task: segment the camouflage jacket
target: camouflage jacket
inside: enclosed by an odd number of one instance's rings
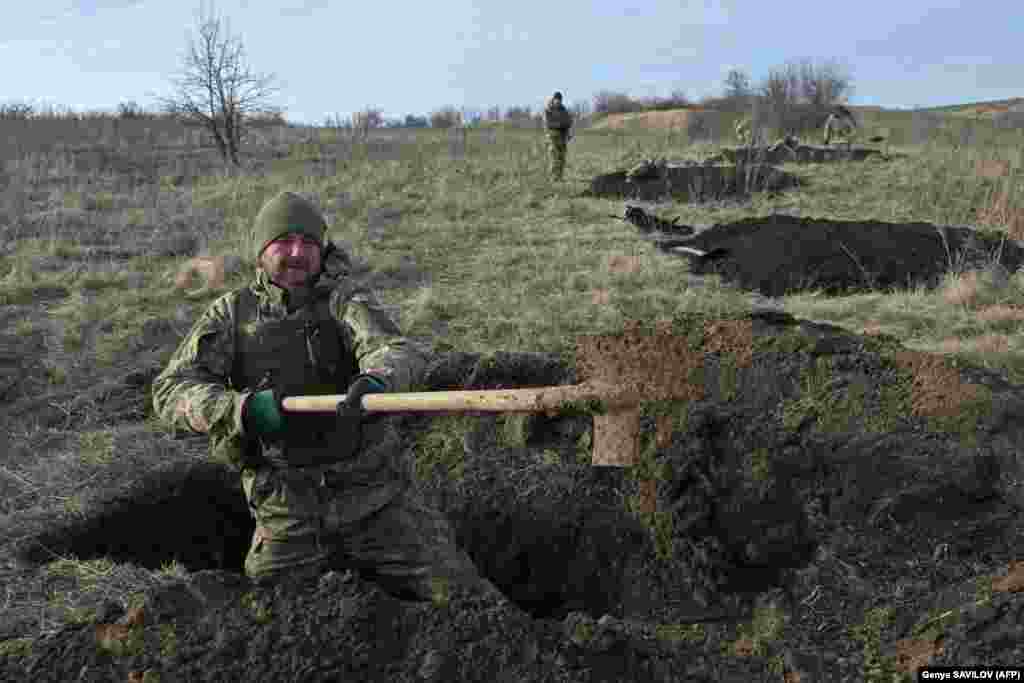
[[[550,130],[559,130],[565,132],[569,130],[572,126],[572,116],[563,104],[558,104],[553,100],[549,100],[546,105],[544,112],[544,120],[546,128]]]
[[[345,277],[344,259],[326,257],[323,273],[305,301],[289,301],[288,292],[270,283],[266,274],[259,270],[253,283],[216,299],[193,326],[153,385],[153,403],[156,415],[171,427],[209,434],[212,455],[242,468],[258,466],[270,458],[268,450],[289,448],[303,456],[331,461],[333,415],[287,417],[288,432],[280,444],[267,444],[246,434],[241,413],[244,402],[254,391],[284,383],[290,394],[342,394],[355,374],[370,372],[387,380],[389,391],[407,391],[419,382],[427,362],[426,352],[402,337],[399,329],[370,293]],[[363,470],[364,484],[381,475],[381,463],[360,462],[359,457],[349,466]]]

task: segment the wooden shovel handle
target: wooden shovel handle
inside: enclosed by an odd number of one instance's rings
[[[514,412],[542,412],[564,409],[566,402],[609,399],[610,390],[593,385],[579,384],[575,385],[517,389],[420,392],[368,394],[362,398],[363,409],[368,412],[436,412],[459,411]],[[283,408],[290,412],[334,412],[338,404],[345,399],[345,395],[287,396],[283,402]]]

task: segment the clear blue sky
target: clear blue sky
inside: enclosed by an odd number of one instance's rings
[[[321,124],[328,114],[346,115],[372,105],[391,117],[426,113],[445,105],[485,109],[490,106],[530,105],[536,110],[554,89],[563,90],[569,103],[589,99],[600,90],[624,91],[635,96],[666,95],[679,88],[694,98],[720,93],[725,74],[732,67],[744,68],[757,81],[772,67],[796,58],[839,59],[854,77],[853,103],[900,107],[928,106],[1024,96],[1024,3],[1019,0],[861,0],[843,5],[796,0],[585,2],[577,0],[416,0],[289,0],[285,2],[220,0],[214,8],[242,38],[254,69],[276,74],[283,87],[277,102],[291,119]],[[38,0],[6,3],[0,23],[0,61],[5,65],[0,100],[71,106],[77,109],[112,109],[128,99],[149,107],[155,94],[165,94],[197,15],[198,2],[166,0]]]

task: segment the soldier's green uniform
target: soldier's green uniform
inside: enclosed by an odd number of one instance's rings
[[[245,565],[246,574],[258,582],[299,574],[315,575],[330,569],[357,569],[396,596],[425,600],[438,596],[451,580],[475,590],[497,591],[478,575],[469,557],[454,545],[454,536],[445,519],[410,493],[410,468],[402,463],[402,442],[389,417],[367,416],[359,445],[341,442],[345,434],[333,414],[285,414],[285,433],[274,443],[248,434],[242,417],[245,400],[258,390],[275,385],[285,387],[288,395],[343,394],[354,376],[364,372],[386,380],[388,391],[408,391],[425,370],[426,354],[407,340],[371,294],[346,280],[347,260],[328,244],[316,284],[293,295],[273,283],[261,268],[252,283],[215,300],[192,328],[152,387],[155,413],[173,427],[209,434],[212,455],[240,467],[243,489],[257,525]],[[288,192],[269,201],[260,214],[276,216],[277,227],[258,217],[253,235],[254,255],[277,236],[296,231],[322,240],[326,225],[311,204]]]
[[[557,92],[548,99],[544,111],[544,119],[546,139],[550,157],[550,173],[552,178],[556,180],[562,180],[565,166],[569,137],[573,122],[571,115],[562,103],[561,93]]]
[[[829,114],[824,125],[824,145],[829,146],[833,140],[838,142],[841,141],[848,146],[852,142],[856,129],[856,123],[849,111],[844,108],[837,113],[834,112]]]

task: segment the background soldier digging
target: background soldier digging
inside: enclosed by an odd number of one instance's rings
[[[446,520],[411,493],[409,469],[402,465],[403,444],[391,417],[364,416],[359,400],[367,393],[408,391],[425,369],[426,356],[405,338],[370,293],[347,280],[348,258],[324,238],[327,226],[320,212],[304,198],[286,191],[269,201],[257,215],[252,232],[252,256],[259,266],[254,282],[215,300],[195,324],[153,385],[154,408],[161,419],[174,427],[209,434],[212,455],[240,467],[244,493],[257,524],[245,565],[246,574],[260,584],[298,576],[314,576],[331,569],[355,569],[396,597],[417,600],[444,599],[453,583],[480,592],[498,593],[457,546]],[[335,414],[289,414],[280,407],[284,395],[343,394],[349,396]]]
[[[556,91],[546,102],[544,113],[544,119],[546,130],[546,139],[549,151],[551,162],[550,172],[553,179],[561,181],[563,177],[567,151],[567,145],[570,139],[570,131],[573,122],[572,117],[563,104],[561,92]]]

